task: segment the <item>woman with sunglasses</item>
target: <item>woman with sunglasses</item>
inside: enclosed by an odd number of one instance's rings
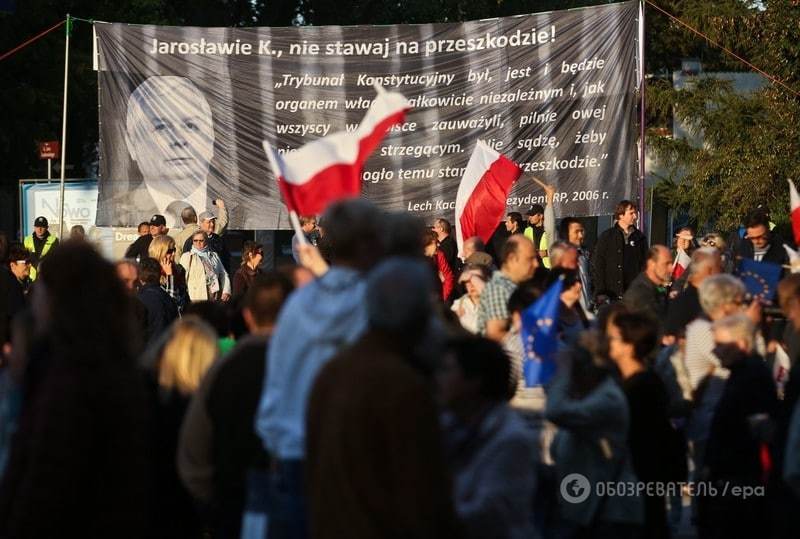
[[[186,272],[183,267],[175,262],[176,245],[174,239],[167,235],[160,235],[153,239],[148,249],[148,255],[159,262],[161,266],[161,271],[160,284],[161,288],[167,292],[176,304],[178,308],[178,312],[182,313],[184,309],[189,302],[189,296],[186,281]]]
[[[245,241],[243,245],[242,255],[240,268],[235,273],[233,279],[233,296],[238,297],[244,294],[252,284],[254,280],[262,271],[260,266],[263,260],[263,246],[253,241]]]
[[[217,253],[208,247],[207,241],[208,237],[205,231],[198,231],[192,235],[192,246],[191,250],[182,254],[180,260],[180,264],[186,271],[186,278],[189,297],[191,301],[220,301],[227,302],[231,296],[231,285],[229,277]]]

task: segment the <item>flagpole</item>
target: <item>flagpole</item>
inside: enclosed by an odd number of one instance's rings
[[[63,103],[62,118],[61,155],[60,172],[60,186],[59,209],[59,239],[63,240],[64,234],[64,209],[65,187],[66,143],[67,109],[68,83],[69,47],[72,21],[70,15],[66,14],[66,21],[65,57],[64,70]]]
[[[645,49],[644,39],[645,9],[643,0],[640,0],[639,15],[639,23],[638,32],[639,36],[640,80],[640,152],[639,175],[639,225],[642,232],[647,236],[647,229],[645,215],[645,156],[646,152],[645,139]]]

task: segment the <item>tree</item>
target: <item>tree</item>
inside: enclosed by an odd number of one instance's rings
[[[696,2],[682,16],[714,39],[782,80],[791,90],[772,83],[749,95],[736,94],[729,82],[701,76],[687,89],[675,90],[669,82],[660,81],[649,87],[651,117],[667,117],[672,114],[690,127],[693,132],[704,140],[700,148],[686,141],[651,135],[648,140],[667,169],[658,190],[659,196],[672,206],[686,209],[700,225],[711,223],[724,230],[737,226],[746,213],[760,205],[769,209],[774,221],[786,220],[788,211],[787,179],[800,179],[800,65],[800,4],[787,0],[771,0],[758,7],[737,2],[720,4],[716,2]],[[735,61],[718,59],[717,65],[723,67]],[[737,62],[738,71],[748,69]]]

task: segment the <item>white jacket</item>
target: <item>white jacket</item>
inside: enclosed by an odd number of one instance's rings
[[[187,252],[183,253],[180,258],[180,264],[186,271],[186,278],[189,297],[191,301],[218,300],[221,294],[231,294],[231,285],[229,277],[218,255],[214,252],[210,250],[209,255],[220,285],[220,294],[215,297],[209,297],[209,291],[206,284],[205,268],[202,261],[198,255]]]

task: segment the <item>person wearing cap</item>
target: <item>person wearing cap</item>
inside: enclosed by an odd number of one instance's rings
[[[31,259],[30,278],[32,281],[36,279],[37,270],[41,261],[52,249],[58,245],[58,238],[49,232],[49,226],[47,218],[43,216],[38,216],[34,222],[34,233],[24,238],[24,246],[28,251],[32,253]]]
[[[217,225],[217,218],[211,211],[205,211],[200,214],[199,219],[200,223],[199,230],[205,232],[207,236],[207,245],[209,249],[217,253],[227,273],[230,274],[230,260],[231,256],[228,249],[220,235],[216,233]],[[192,248],[192,240],[193,236],[190,236],[183,246],[183,252],[189,252]]]
[[[537,248],[543,266],[549,269],[551,264],[548,254],[548,237],[545,231],[544,224],[544,215],[545,211],[544,207],[539,204],[534,204],[526,213],[527,219],[530,226],[524,230],[524,235],[532,241]]]
[[[490,277],[490,273],[487,266],[477,265],[468,265],[461,274],[458,283],[465,285],[466,293],[454,301],[451,310],[456,313],[463,328],[474,334],[478,334],[477,315],[478,308],[480,301],[480,296],[486,283]]]
[[[150,233],[139,237],[129,246],[125,253],[125,258],[134,259],[139,261],[149,256],[148,251],[153,238],[167,233],[166,220],[164,216],[159,214],[154,214],[149,221]]]
[[[180,217],[184,226],[174,237],[177,250],[176,257],[179,257],[183,252],[184,245],[192,242],[188,241],[200,227],[198,223],[198,216],[195,209],[190,206],[186,206],[181,212]],[[221,236],[224,234],[227,228],[229,218],[227,208],[223,200],[219,198],[212,202],[218,209],[218,216],[215,226],[215,233]]]

